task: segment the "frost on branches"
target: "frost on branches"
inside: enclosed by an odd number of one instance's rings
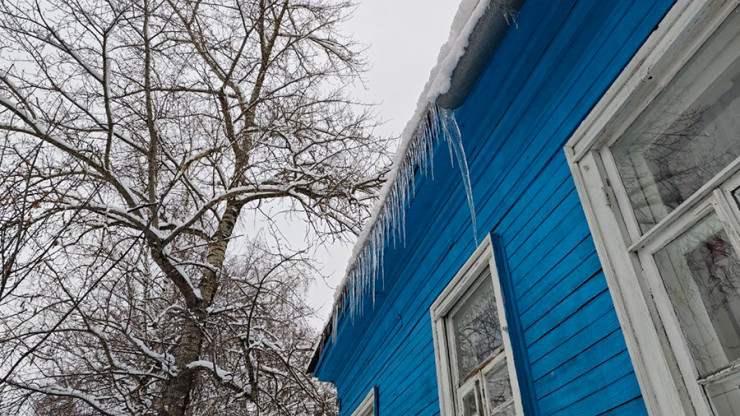
[[[314,335],[305,322],[310,311],[301,297],[315,272],[310,261],[311,242],[357,236],[387,172],[386,144],[373,137],[370,113],[344,96],[340,87],[355,81],[363,66],[354,45],[335,31],[350,6],[349,2],[322,0],[262,0],[203,2],[196,0],[0,1],[0,339],[0,413],[147,415],[218,414],[241,415],[334,415],[334,393],[304,374]],[[305,224],[305,244],[299,247],[285,240],[296,224]]]

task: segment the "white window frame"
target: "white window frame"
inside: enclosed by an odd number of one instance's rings
[[[727,189],[717,188],[740,169],[737,159],[645,234],[641,233],[629,204],[628,196],[619,180],[616,164],[609,148],[625,131],[657,96],[738,5],[738,0],[678,0],[643,46],[566,144],[565,151],[588,221],[626,339],[628,348],[649,413],[653,415],[711,415],[712,411],[695,374],[690,373],[694,363],[684,343],[675,341],[682,336],[676,320],[668,319],[671,307],[666,293],[660,293],[661,278],[651,259],[646,258],[687,227],[686,219],[700,214],[712,203],[722,220],[727,220],[726,213],[738,209],[729,206]],[[729,238],[736,244],[740,239],[736,234]]]
[[[508,327],[506,319],[505,306],[496,266],[491,236],[488,235],[435,301],[430,309],[433,333],[441,416],[458,416],[457,401],[457,393],[459,389],[471,388],[476,381],[483,381],[482,390],[487,389],[483,379],[475,376],[458,389],[454,384],[454,372],[457,367],[453,365],[455,351],[448,348],[450,335],[446,328],[445,321],[459,301],[471,293],[471,289],[485,268],[489,268],[502,332],[503,351],[497,355],[479,372],[480,376],[487,374],[505,358],[513,396],[514,408],[517,415],[524,415]],[[488,400],[482,400],[482,406],[488,407]]]
[[[376,388],[373,386],[362,401],[352,413],[351,416],[376,416],[376,411],[375,407],[376,405],[375,392]]]

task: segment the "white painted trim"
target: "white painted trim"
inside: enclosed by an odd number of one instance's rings
[[[440,319],[435,319],[435,314],[431,311],[432,319],[432,326],[438,387],[438,394],[440,405],[440,412],[442,416],[451,415],[456,414],[455,407],[454,393],[451,384],[452,376],[450,372],[450,366],[444,364],[450,362],[446,341],[445,328],[444,322]]]
[[[566,148],[566,153],[577,188],[613,300],[619,321],[624,333],[628,349],[644,398],[648,410],[651,415],[687,415],[694,414],[689,403],[682,403],[682,398],[685,388],[671,381],[679,374],[677,365],[671,355],[663,353],[662,344],[667,340],[661,322],[649,318],[657,315],[653,304],[645,294],[650,292],[642,280],[638,278],[640,267],[635,257],[629,254],[623,238],[625,234],[619,220],[612,210],[613,195],[608,187],[602,182],[600,168],[593,152],[588,154],[578,162],[573,162],[574,156],[572,148]]]
[[[480,380],[476,377],[470,379],[457,389],[460,397],[464,397],[472,391],[476,393],[475,386]],[[484,405],[481,398],[480,394],[475,394],[476,403],[479,409]],[[464,410],[462,406],[462,400],[458,399],[456,410],[457,413],[462,414]],[[483,416],[479,412],[477,416]]]
[[[686,215],[694,209],[697,205],[702,203],[714,190],[740,169],[740,159],[737,159],[726,167],[691,196],[643,235],[636,237],[635,241],[627,248],[631,251],[642,249],[651,243],[659,235],[664,233],[666,229],[680,217]],[[625,214],[629,213],[630,217],[635,217],[631,209],[623,186],[619,186],[619,193],[623,196],[619,197],[620,206],[626,207],[620,211]],[[610,178],[617,178],[618,172],[614,170],[608,173]]]
[[[643,270],[642,276],[648,283],[656,299],[655,303],[663,323],[669,342],[681,374],[686,391],[698,414],[703,415],[712,415],[701,388],[696,381],[696,369],[687,344],[683,340],[682,330],[670,301],[659,301],[664,299],[668,300],[669,296],[654,260],[652,254],[649,250],[644,250],[638,253]],[[697,208],[697,216],[686,217],[682,218],[682,224],[677,224],[684,228],[688,228],[707,213],[708,204]]]
[[[498,314],[502,331],[503,351],[479,373],[484,374],[485,370],[498,363],[505,357],[517,415],[524,415],[523,410],[517,375],[514,363],[512,346],[506,319],[505,307],[497,271],[491,237],[488,235],[462,267],[435,301],[430,308],[430,312],[432,324],[441,416],[454,416],[458,414],[457,404],[455,398],[457,388],[453,385],[455,378],[456,369],[453,365],[455,351],[449,351],[448,337],[445,320],[459,301],[469,294],[469,290],[477,281],[482,271],[488,267],[492,279]],[[483,407],[487,410],[488,404],[482,403]]]
[[[517,415],[522,415],[524,414],[517,372],[516,371],[512,345],[507,320],[505,305],[505,299],[502,293],[495,256],[492,245],[490,235],[488,236],[489,246],[489,266],[491,273],[496,300],[497,307],[503,334],[504,351],[506,356],[508,372],[514,398],[515,410]],[[485,405],[488,406],[488,399]]]
[[[702,200],[693,204],[690,209],[667,226],[664,231],[656,236],[637,252],[643,269],[643,278],[647,281],[656,300],[664,299],[667,301],[656,301],[656,306],[662,317],[671,348],[676,352],[675,357],[688,392],[699,414],[711,414],[711,406],[703,391],[700,380],[701,376],[696,366],[682,330],[680,322],[670,301],[669,294],[666,288],[655,260],[653,256],[672,241],[688,231],[704,218],[712,213],[716,214],[728,236],[736,252],[740,254],[740,245],[737,236],[737,232],[740,228],[737,212],[733,210],[730,202],[726,198],[726,189],[717,189]],[[731,184],[740,180],[740,173],[726,182]],[[733,371],[726,371],[726,375],[732,375]],[[738,363],[734,361],[731,366]],[[726,188],[723,183],[722,188]]]
[[[375,387],[372,387],[368,393],[362,401],[352,413],[351,416],[376,416],[375,401]]]
[[[488,390],[487,383],[485,383],[485,376],[489,374],[493,371],[497,369],[500,365],[504,358],[499,355],[496,360],[494,360],[490,363],[481,371],[482,377],[484,381],[481,389],[485,391],[486,398],[484,406],[488,408],[489,414],[490,414],[495,410],[490,408],[490,401],[488,398],[489,393]],[[514,395],[511,400],[507,403],[496,408],[496,410],[500,409],[506,405],[510,405],[513,401],[515,409],[515,412],[519,412],[516,414],[523,414],[523,410],[517,406],[517,397],[518,396]],[[512,381],[511,377],[511,373],[513,369],[513,364],[510,366],[508,366],[507,370],[509,374],[511,383],[516,383],[516,379]],[[508,363],[512,362],[507,354],[506,359]]]
[[[694,374],[690,370],[694,366],[677,322],[672,316],[672,306],[666,303],[665,290],[651,254],[684,227],[688,227],[711,205],[719,211],[725,221],[736,221],[739,211],[728,203],[728,189],[720,199],[715,189],[739,170],[738,163],[732,164],[644,235],[639,230],[609,148],[672,80],[679,71],[739,4],[740,0],[679,0],[566,144],[565,151],[586,215],[625,336],[628,348],[648,410],[651,415],[711,415],[711,410]],[[740,235],[730,235],[735,244],[740,243]]]
[[[659,26],[647,40],[569,140],[565,146],[573,149],[573,158],[576,163],[590,151],[598,148],[618,137],[667,85],[684,65],[738,4],[738,0],[678,0],[661,22]]]

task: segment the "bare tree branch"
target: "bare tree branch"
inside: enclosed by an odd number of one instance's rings
[[[312,349],[313,333],[307,322],[312,312],[304,300],[307,285],[320,274],[309,256],[321,242],[333,240],[349,241],[357,235],[388,169],[386,143],[373,135],[373,110],[346,97],[343,88],[356,81],[364,66],[355,46],[336,31],[351,5],[343,0],[264,0],[208,2],[184,0],[0,0],[0,259],[0,413],[181,415],[198,414],[335,415],[333,392],[302,373]]]

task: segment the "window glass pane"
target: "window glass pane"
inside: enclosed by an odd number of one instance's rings
[[[463,410],[463,416],[475,416],[479,415],[477,406],[476,395],[476,388],[473,388],[464,395],[462,400]]]
[[[655,254],[655,259],[701,376],[708,375],[740,357],[740,295],[740,262],[716,214],[713,213],[699,222],[686,232]]]
[[[740,379],[737,375],[730,379],[707,386],[706,391],[708,396],[717,416],[740,416]]]
[[[468,298],[463,298],[463,302],[451,317],[459,378],[458,383],[461,385],[469,374],[491,355],[496,349],[502,345],[502,335],[497,312],[490,272],[486,269],[479,285]]]
[[[736,9],[732,15],[651,104],[615,144],[612,151],[631,204],[642,231],[647,231],[740,155],[740,141],[737,136],[740,129],[740,13]]]
[[[504,363],[486,375],[485,376],[487,399],[491,409],[496,409],[501,406],[512,398],[512,391],[505,360]]]

